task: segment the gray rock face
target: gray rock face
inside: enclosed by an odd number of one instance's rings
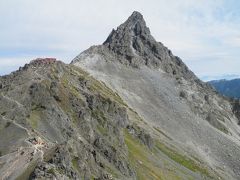
[[[157,128],[153,128],[147,123],[122,100],[118,94],[114,92],[102,82],[98,81],[85,71],[72,65],[67,65],[59,61],[44,61],[38,60],[26,65],[18,71],[6,76],[0,77],[0,82],[3,86],[0,91],[0,173],[2,179],[97,179],[101,180],[122,179],[166,179],[170,178],[175,179],[179,177],[183,179],[191,178],[195,179],[212,178],[218,177],[217,173],[208,166],[200,164],[201,161],[181,154],[169,144],[165,144],[161,137],[170,138]],[[192,167],[183,162],[191,163]],[[178,159],[174,159],[176,155]]]
[[[238,119],[238,123],[240,126],[240,100],[236,99],[232,100],[231,99],[232,105],[232,110],[234,114],[235,114]]]
[[[237,118],[233,111],[232,103],[227,99],[221,96],[207,84],[204,83],[197,78],[178,57],[173,55],[168,49],[154,39],[151,35],[141,14],[134,12],[127,21],[118,27],[117,30],[113,30],[103,45],[97,46],[93,46],[76,57],[71,63],[83,68],[91,74],[95,78],[102,81],[109,87],[118,93],[127,105],[137,112],[146,124],[158,130],[167,137],[166,141],[175,147],[181,149],[189,156],[197,157],[202,160],[205,165],[209,166],[225,179],[239,179],[240,159],[239,127]],[[148,140],[132,127],[129,127],[130,131],[144,143],[151,145]],[[148,130],[149,135],[154,136],[153,130]],[[141,126],[146,128],[146,125]]]
[[[45,179],[92,179],[90,178],[108,179],[111,175],[110,170],[114,171],[114,175],[124,179],[130,178],[135,179],[134,170],[130,165],[127,155],[127,149],[124,141],[123,130],[129,122],[127,112],[120,98],[102,84],[94,79],[89,77],[87,73],[71,65],[67,65],[58,61],[49,63],[41,62],[36,63],[34,62],[26,65],[18,71],[6,76],[0,77],[0,81],[3,86],[0,92],[0,150],[1,154],[0,161],[0,174],[3,179]]]
[[[146,65],[152,68],[160,68],[169,73],[173,75],[183,76],[189,78],[196,78],[192,72],[185,65],[180,58],[173,55],[171,51],[162,44],[163,43],[158,42],[151,36],[149,28],[147,27],[142,15],[138,12],[133,12],[133,13],[128,19],[128,20],[118,27],[117,30],[113,30],[107,39],[103,44],[107,48],[116,55],[118,56],[120,62],[124,64],[130,65],[133,67],[139,67],[142,65]]]

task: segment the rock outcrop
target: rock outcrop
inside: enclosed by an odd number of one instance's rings
[[[164,141],[170,138],[157,127],[152,127],[147,123],[121,99],[119,95],[111,90],[102,82],[95,80],[90,74],[75,66],[65,64],[60,61],[53,61],[49,62],[37,60],[6,76],[0,77],[0,81],[2,85],[0,100],[0,150],[1,154],[0,161],[0,173],[2,179],[107,179],[161,179],[176,178],[180,177],[184,179],[191,177],[195,179],[218,177],[218,173],[211,169],[201,161],[180,153],[181,149],[177,149]]]
[[[112,176],[111,172],[116,171],[115,175],[122,177],[129,178],[134,177],[134,170],[130,166],[127,154],[127,149],[124,141],[123,130],[128,125],[128,118],[127,111],[122,103],[120,98],[102,84],[92,78],[84,71],[71,65],[67,65],[59,61],[48,63],[38,60],[26,65],[20,70],[9,75],[1,77],[0,81],[3,86],[1,90],[0,102],[0,125],[1,143],[0,148],[1,156],[0,160],[1,164],[0,173],[2,179],[43,179],[89,179],[93,178],[100,179],[108,179]]]
[[[218,173],[220,177],[234,179],[240,178],[239,170],[240,166],[239,152],[240,146],[239,142],[240,138],[239,135],[240,129],[238,123],[238,119],[232,109],[232,103],[227,99],[218,94],[210,85],[199,80],[188,68],[179,57],[173,55],[170,50],[161,43],[158,42],[151,36],[150,31],[140,13],[134,12],[127,20],[115,30],[112,31],[106,41],[101,45],[91,47],[76,57],[71,64],[81,67],[97,79],[102,81],[109,87],[119,94],[123,101],[141,117],[143,122],[157,130],[166,138],[166,142],[170,144],[174,147],[183,151],[189,157],[194,157],[201,159],[202,163],[209,167]],[[136,128],[129,126],[130,131],[133,132],[135,137],[140,137],[141,141],[146,144],[146,138],[139,134],[142,132],[136,132]],[[148,134],[153,137],[156,131],[147,130]]]

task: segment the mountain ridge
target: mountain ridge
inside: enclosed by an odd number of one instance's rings
[[[0,77],[0,175],[5,179],[101,179],[105,180],[120,179],[233,179],[240,179],[240,151],[239,102],[234,104],[220,95],[209,85],[200,81],[179,57],[173,55],[171,51],[152,37],[143,17],[139,12],[134,12],[122,25],[112,31],[106,41],[101,45],[93,46],[78,55],[69,65],[60,61],[41,59],[34,60],[9,75]]]
[[[238,118],[233,112],[232,102],[218,94],[210,85],[199,80],[178,57],[173,55],[168,49],[158,42],[149,34],[150,30],[146,27],[145,21],[142,20],[142,16],[139,15],[140,21],[132,22],[131,20],[136,18],[130,16],[129,19],[112,32],[103,45],[92,47],[78,55],[71,63],[88,71],[94,78],[104,82],[109,87],[119,94],[126,104],[139,114],[144,120],[152,126],[156,126],[166,133],[169,138],[174,139],[173,145],[175,146],[190,150],[190,154],[197,156],[210,164],[213,169],[220,166],[230,167],[225,172],[239,176],[236,169],[239,163],[237,159],[227,158],[228,150],[224,148],[225,145],[230,147],[231,154],[235,154],[239,146],[237,142],[239,129],[238,122]],[[131,15],[135,16],[136,12]],[[218,139],[217,141],[212,139]]]
[[[77,67],[65,64],[60,61],[46,61],[42,60],[34,60],[17,71],[6,76],[0,77],[1,87],[0,120],[0,139],[1,143],[0,150],[1,154],[0,161],[1,165],[0,172],[3,179],[72,179],[136,179],[144,179],[152,177],[156,179],[170,177],[174,179],[180,177],[184,178],[193,177],[197,179],[204,177],[214,178],[218,174],[194,159],[181,154],[181,150],[172,147],[164,142],[168,136],[157,127],[153,128],[145,123],[139,115],[126,105],[117,94],[100,82],[91,77],[88,73]],[[175,170],[170,172],[163,168],[165,165]]]
[[[124,64],[129,65],[136,68],[145,65],[152,68],[156,69],[160,68],[166,72],[175,75],[183,76],[187,78],[191,78],[200,81],[188,68],[182,61],[179,57],[173,55],[171,51],[161,43],[156,41],[151,34],[149,29],[146,25],[146,23],[142,16],[140,12],[135,11],[128,19],[115,30],[113,29],[108,37],[101,47],[99,46],[93,46],[92,48],[104,54],[104,51],[109,51],[115,55],[117,55],[117,60]],[[73,60],[72,63],[73,65],[75,60]],[[155,53],[149,53],[153,51]],[[171,61],[172,63],[168,62]]]
[[[239,92],[240,88],[240,79],[238,78],[230,80],[223,79],[221,80],[216,80],[208,81],[208,83],[212,85],[217,91],[223,95],[224,95],[231,98],[238,98],[239,100],[240,96]]]

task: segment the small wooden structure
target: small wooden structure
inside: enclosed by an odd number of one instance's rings
[[[31,64],[51,64],[56,62],[57,61],[56,58],[38,58],[36,59],[31,61]]]

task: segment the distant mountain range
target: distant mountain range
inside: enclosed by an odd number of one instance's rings
[[[240,75],[236,74],[224,74],[220,75],[213,75],[201,76],[201,75],[199,76],[201,80],[205,81],[204,82],[216,80],[224,80],[222,79],[226,80],[230,80],[240,78]]]
[[[220,93],[226,96],[234,98],[240,98],[240,79],[227,80],[223,79],[225,80],[219,80],[209,81],[210,84]]]

